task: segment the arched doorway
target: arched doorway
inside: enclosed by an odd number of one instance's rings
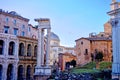
[[[19,45],[19,56],[24,56],[24,45],[25,44],[21,43]]]
[[[36,58],[37,54],[37,45],[35,45],[34,50],[34,55]]]
[[[26,76],[26,80],[30,80],[31,78],[31,68],[29,64],[27,67]]]
[[[4,41],[3,40],[0,40],[0,55],[4,54],[3,53],[3,51]]]
[[[2,80],[2,75],[3,69],[2,65],[0,65],[0,80]]]
[[[32,48],[31,49],[31,44],[28,44],[27,49],[27,56],[31,56],[31,52]]]
[[[9,43],[9,49],[8,54],[10,55],[14,55],[15,43],[13,41]]]
[[[24,70],[22,65],[21,64],[18,68],[18,80],[23,80],[25,78],[23,76],[23,72]]]
[[[7,80],[13,80],[13,75],[14,77],[13,72],[13,65],[11,64],[8,65],[7,74]]]
[[[35,72],[36,64],[34,67],[34,74]]]

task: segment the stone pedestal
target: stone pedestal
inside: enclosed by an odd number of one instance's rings
[[[48,79],[51,74],[51,67],[43,66],[44,67],[40,66],[42,67],[36,67],[36,69],[34,70],[36,70],[34,75],[34,79],[37,80],[47,80],[47,77]]]

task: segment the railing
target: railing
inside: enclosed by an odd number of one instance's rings
[[[33,56],[19,56],[20,61],[21,59],[25,59],[36,60],[37,58]]]

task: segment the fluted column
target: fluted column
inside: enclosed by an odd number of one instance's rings
[[[118,78],[120,80],[120,35],[119,37],[120,31],[120,13],[119,2],[116,2],[116,0],[112,0],[111,9],[112,10],[107,13],[111,16],[110,22],[112,27],[112,37],[113,51],[113,56],[112,71],[112,78],[115,79],[113,78]]]
[[[42,29],[41,36],[41,43],[42,41],[41,46],[41,55],[42,53],[41,57],[42,55],[41,60],[41,64],[44,65],[44,29]]]
[[[50,35],[51,29],[47,29],[47,33],[48,37],[47,35],[47,40],[46,53],[46,66],[49,66],[50,60],[50,56],[49,58],[50,54]]]
[[[42,58],[41,53],[41,39],[42,41],[41,36],[42,29],[40,28],[39,27],[38,34],[38,43],[37,56],[37,67],[40,67],[41,65],[41,56]]]
[[[120,38],[120,35],[119,37],[120,31],[119,25],[113,25],[112,28],[112,36],[113,50],[113,58],[112,71],[113,75],[118,75],[120,72],[120,61],[119,63],[120,59],[120,40],[119,42]],[[119,74],[119,76],[120,76],[120,75]]]

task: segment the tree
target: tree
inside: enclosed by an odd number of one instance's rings
[[[76,60],[73,59],[70,63],[74,68],[76,65]]]
[[[91,55],[91,61],[94,61],[94,56],[92,52]]]
[[[96,53],[95,60],[99,62],[103,60],[103,53],[100,51],[99,51]]]

